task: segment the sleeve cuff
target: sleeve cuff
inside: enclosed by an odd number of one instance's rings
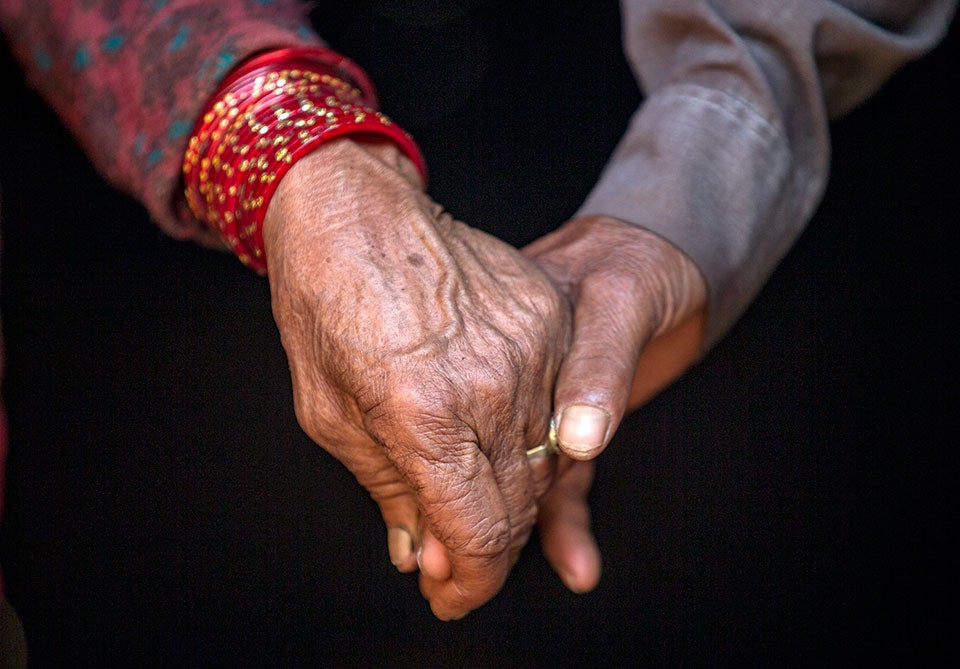
[[[703,273],[709,294],[706,346],[712,346],[742,314],[799,235],[824,190],[826,165],[798,165],[783,132],[742,100],[720,91],[696,85],[676,85],[661,90],[641,107],[578,215],[602,215],[617,218],[643,227],[665,238],[687,254]]]

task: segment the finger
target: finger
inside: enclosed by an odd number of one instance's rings
[[[540,501],[538,527],[545,555],[566,586],[573,592],[584,593],[596,588],[601,572],[601,556],[590,527],[590,515],[586,500],[593,478],[593,462],[574,462],[568,460],[565,469],[558,477],[554,486]]]
[[[528,441],[520,432],[512,437],[503,430],[491,439],[497,442],[496,446],[487,456],[494,474],[495,479],[506,504],[510,525],[509,567],[513,566],[522,548],[527,542],[536,523],[537,511],[535,488],[535,480],[526,454]],[[548,463],[548,467],[538,467],[541,486],[549,487],[552,476],[552,470]]]
[[[642,321],[629,289],[619,290],[617,285],[604,280],[601,275],[594,275],[581,284],[574,311],[573,336],[571,346],[561,365],[554,391],[558,443],[565,455],[578,460],[593,459],[605,448],[624,415],[641,349],[649,337],[650,325]]]
[[[368,415],[366,419],[368,430],[384,443],[388,456],[417,495],[424,524],[448,552],[452,577],[438,581],[421,577],[421,584],[436,616],[445,620],[459,618],[492,598],[502,586],[509,568],[509,549],[511,541],[510,515],[490,463],[481,451],[472,430],[452,419],[432,419],[431,424],[417,427],[417,421],[403,417],[403,412],[383,406],[377,415]]]
[[[417,564],[420,571],[427,579],[438,582],[446,581],[452,577],[452,566],[450,556],[446,548],[433,534],[428,527],[420,525],[420,545],[417,557]],[[549,448],[551,441],[555,445],[555,431],[551,424],[548,432],[534,449],[527,451],[527,457],[534,483],[535,496],[539,498],[544,495],[552,484],[556,469],[557,457]],[[511,561],[515,561],[515,556]]]
[[[494,546],[475,541],[472,546],[461,547],[439,533],[430,513],[425,510],[431,535],[440,539],[446,551],[435,550],[433,542],[428,540],[420,556],[422,565],[421,590],[428,599],[435,614],[442,619],[459,618],[484,603],[499,591],[509,571],[532,532],[536,516],[536,507],[530,475],[525,456],[525,449],[506,450],[496,447],[489,459],[484,459],[496,486],[483,496],[497,495],[504,516],[500,533]],[[449,577],[444,579],[444,556],[449,563]],[[458,515],[463,519],[463,510]]]
[[[452,578],[452,563],[447,549],[433,534],[427,526],[421,529],[421,544],[417,556],[417,563],[421,574],[426,578],[436,582],[443,582]]]

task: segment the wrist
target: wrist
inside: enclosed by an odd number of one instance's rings
[[[394,143],[373,136],[356,134],[337,138],[323,144],[295,164],[282,178],[266,209],[262,227],[265,254],[271,259],[271,275],[294,255],[300,257],[304,254],[325,254],[329,248],[336,248],[339,258],[361,251],[357,247],[365,244],[382,245],[389,239],[392,246],[407,233],[399,222],[406,219],[400,213],[424,207],[423,180],[415,164]],[[330,268],[317,257],[300,264],[314,267],[316,272]]]
[[[345,136],[360,138],[371,146],[392,145],[388,148],[375,148],[386,156],[392,150],[396,154],[392,159],[399,169],[409,170],[412,164],[422,180],[425,170],[422,155],[411,137],[377,110],[374,93],[362,70],[339,55],[324,49],[284,49],[252,58],[228,76],[198,122],[183,161],[184,186],[188,204],[195,215],[220,236],[226,245],[246,264],[264,274],[267,268],[262,228],[271,201],[283,178],[297,161],[333,139]]]

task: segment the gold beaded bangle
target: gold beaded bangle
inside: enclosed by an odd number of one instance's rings
[[[264,274],[267,270],[261,227],[270,200],[284,174],[299,159],[330,138],[354,132],[373,133],[390,138],[411,158],[425,179],[425,164],[421,153],[412,138],[375,108],[376,101],[364,74],[359,75],[365,90],[351,83],[328,65],[330,51],[321,49],[286,49],[258,56],[242,66],[229,77],[206,110],[189,141],[182,168],[187,202],[195,216],[216,232],[243,263]],[[340,67],[356,77],[356,65],[344,68],[345,59],[335,54]]]

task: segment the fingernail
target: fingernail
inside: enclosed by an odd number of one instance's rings
[[[572,572],[565,570],[558,570],[558,575],[565,586],[573,593],[580,594],[579,590],[576,585],[576,581]]]
[[[388,529],[388,549],[391,561],[394,566],[399,567],[406,562],[413,551],[413,543],[412,538],[409,532],[403,528],[397,527],[393,527]]]
[[[602,447],[611,418],[608,412],[598,407],[586,405],[573,405],[568,407],[562,412],[557,434],[558,441],[565,452],[572,457],[589,458],[593,456],[598,449]]]

